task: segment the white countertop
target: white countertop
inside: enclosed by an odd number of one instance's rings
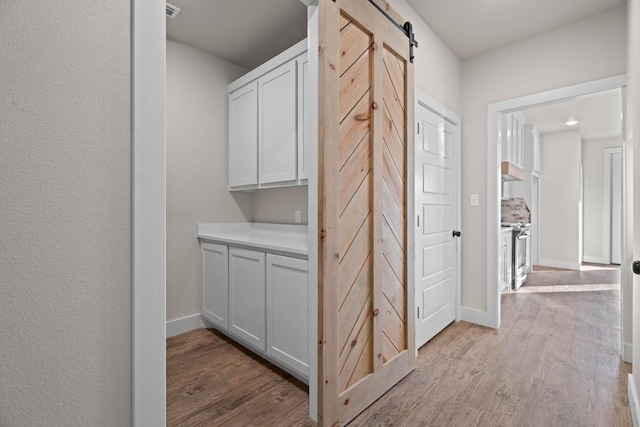
[[[296,255],[308,256],[308,227],[304,225],[294,225],[259,223],[221,223],[207,224],[198,224],[198,239],[245,247],[253,248],[270,252],[279,252]]]

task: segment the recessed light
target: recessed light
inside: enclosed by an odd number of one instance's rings
[[[566,122],[566,125],[571,126],[573,126],[579,123],[579,121],[574,119],[571,119]]]

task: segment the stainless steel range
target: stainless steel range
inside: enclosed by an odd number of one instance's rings
[[[513,276],[511,281],[513,290],[517,290],[526,281],[527,275],[531,268],[531,246],[530,237],[531,223],[514,223],[504,224],[503,222],[503,226],[509,226],[513,228],[512,237],[512,267],[511,271]]]

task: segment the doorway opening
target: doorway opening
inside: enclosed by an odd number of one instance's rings
[[[501,219],[501,199],[505,197],[499,165],[502,160],[502,151],[500,145],[502,118],[514,113],[534,113],[537,108],[564,101],[570,101],[594,96],[609,91],[618,90],[620,94],[618,98],[618,111],[622,110],[622,121],[618,114],[617,123],[618,129],[624,129],[625,75],[613,77],[519,98],[489,105],[487,152],[496,154],[488,156],[488,170],[497,172],[488,174],[488,201],[495,200],[488,203],[487,239],[489,247],[495,247],[496,251],[488,251],[487,260],[488,265],[487,282],[488,310],[496,327],[500,326],[500,293],[498,289],[499,267],[498,245]],[[554,147],[542,155],[542,172],[538,177],[537,183],[532,180],[530,186],[532,194],[535,190],[538,195],[535,202],[528,204],[538,210],[539,216],[531,215],[531,222],[538,225],[532,245],[532,264],[546,264],[550,267],[579,270],[582,262],[590,260],[583,257],[582,229],[584,228],[582,211],[584,194],[583,180],[581,178],[583,164],[581,156],[575,156],[573,182],[577,187],[574,192],[572,219],[570,224],[575,235],[573,239],[574,255],[571,262],[553,264],[554,259],[545,259],[545,225],[544,216],[545,208],[553,208],[553,194],[550,200],[546,200],[544,190],[546,178],[553,183],[553,177],[544,175],[545,168],[544,161],[552,162],[562,160],[562,153],[554,153],[554,149],[560,146]],[[629,355],[628,348],[630,324],[626,315],[630,309],[626,303],[628,292],[628,274],[623,270],[621,274],[621,315],[622,355]],[[555,233],[559,236],[567,235],[565,227],[570,223],[566,222],[549,226],[547,232]],[[628,249],[623,229],[620,245],[623,260]],[[627,204],[623,196],[621,204],[621,220],[624,227]],[[621,135],[620,140],[622,165],[624,165],[624,139]],[[574,138],[573,145],[582,147],[582,138]],[[623,194],[625,171],[621,171]],[[602,218],[603,202],[600,202],[600,218]],[[600,156],[603,168],[604,162],[602,150]],[[602,171],[597,179],[602,180]],[[509,187],[506,196],[511,196]],[[559,256],[555,261],[562,260]]]

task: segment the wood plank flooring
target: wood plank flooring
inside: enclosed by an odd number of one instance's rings
[[[463,322],[452,324],[420,349],[415,371],[356,418],[350,425],[362,426],[631,426],[626,381],[632,365],[622,362],[619,356],[619,320],[620,294],[618,290],[542,293],[511,293],[502,295],[502,327],[498,331]],[[305,426],[314,425],[308,418],[306,386],[214,331],[201,329],[167,339],[167,426]]]

